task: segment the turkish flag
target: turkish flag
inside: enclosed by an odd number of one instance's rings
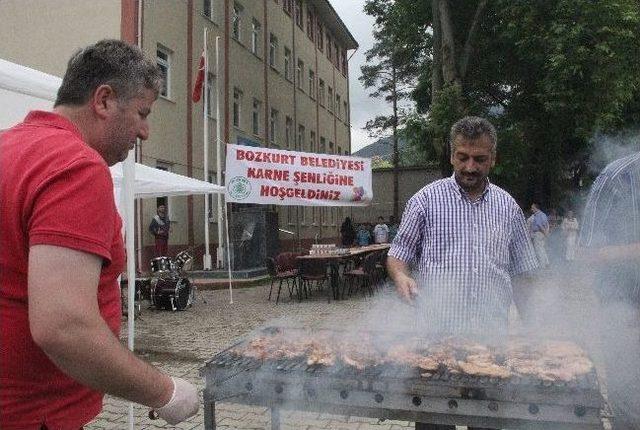
[[[196,103],[200,101],[202,95],[202,91],[205,75],[205,63],[204,50],[200,58],[199,63],[196,79],[192,95],[192,100]]]

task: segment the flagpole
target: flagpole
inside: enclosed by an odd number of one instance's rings
[[[204,136],[203,140],[204,144],[204,181],[209,182],[208,167],[209,134],[208,125],[208,66],[207,43],[207,28],[206,25],[204,29],[203,44],[204,68],[204,82],[203,80],[204,91],[203,122],[204,126],[203,130]],[[209,241],[209,195],[205,195],[204,214],[205,250],[203,258],[203,266],[204,270],[211,270],[211,259]]]
[[[215,82],[216,98],[216,179],[218,185],[222,185],[222,169],[221,132],[220,105],[219,83],[220,81],[219,58],[219,44],[220,38],[218,35],[215,40],[216,70],[216,78]],[[222,195],[219,192],[217,195],[217,223],[218,237],[217,260],[217,268],[224,268],[223,221]]]

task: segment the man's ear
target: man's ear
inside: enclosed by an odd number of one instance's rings
[[[116,107],[117,101],[115,92],[111,86],[106,84],[102,84],[96,88],[90,100],[91,107],[97,116],[103,119],[109,116],[112,110]]]

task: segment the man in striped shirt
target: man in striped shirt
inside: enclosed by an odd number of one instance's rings
[[[497,140],[495,128],[485,118],[466,117],[454,124],[450,133],[453,175],[425,186],[408,201],[398,231],[388,256],[388,270],[402,299],[416,303],[419,329],[432,333],[471,334],[482,336],[501,336],[507,333],[508,311],[513,298],[512,287],[521,287],[520,279],[538,267],[522,210],[507,192],[489,182],[488,175],[496,160]],[[449,429],[454,427],[416,423],[416,429]],[[516,296],[519,305],[523,296]]]
[[[586,267],[593,268],[592,284],[600,300],[599,316],[601,329],[600,340],[606,367],[607,389],[614,412],[614,429],[636,429],[640,427],[640,329],[640,152],[612,162],[602,172],[593,184],[584,212],[584,218],[579,243],[582,248],[581,257]]]

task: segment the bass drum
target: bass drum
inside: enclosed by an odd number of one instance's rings
[[[188,278],[166,278],[160,279],[151,287],[151,303],[157,309],[174,310],[184,310],[192,304],[194,292]]]

